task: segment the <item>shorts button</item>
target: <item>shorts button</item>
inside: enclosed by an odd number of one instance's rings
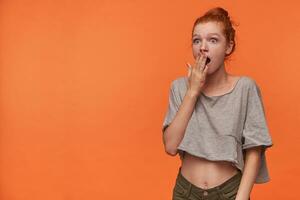
[[[208,193],[207,191],[203,191],[205,192],[203,193],[205,196],[209,194]]]

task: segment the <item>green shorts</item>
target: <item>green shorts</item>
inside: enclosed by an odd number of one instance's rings
[[[203,189],[193,184],[186,179],[181,173],[181,167],[179,167],[178,174],[177,176],[175,185],[173,189],[173,195],[172,200],[234,200],[237,194],[242,176],[242,174],[240,170],[238,170],[238,173],[219,185],[212,188],[207,189]]]

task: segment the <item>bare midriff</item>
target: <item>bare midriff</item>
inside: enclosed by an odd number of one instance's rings
[[[238,173],[238,169],[230,162],[226,161],[211,161],[203,158],[197,157],[185,152],[182,162],[181,169],[181,174],[190,182],[198,187],[203,189],[207,189],[212,188],[219,185],[223,183],[229,179],[237,173]]]
[[[192,155],[185,151],[181,167],[181,172],[184,177],[190,182],[195,185],[203,189],[207,189],[212,188],[221,184],[236,174],[237,174],[239,169],[234,166],[232,162],[226,161],[211,161],[203,158],[197,157]],[[236,84],[240,76],[236,76],[228,75],[229,80],[229,84],[222,89],[219,93],[220,94],[226,93],[231,90]],[[208,95],[216,95],[214,90],[214,94],[208,90],[204,92]]]

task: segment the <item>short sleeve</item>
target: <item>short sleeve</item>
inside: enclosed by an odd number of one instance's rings
[[[169,101],[168,106],[164,119],[162,129],[163,134],[166,128],[167,128],[174,118],[179,109],[180,103],[180,99],[178,95],[178,91],[177,93],[176,90],[175,85],[174,80],[171,84],[169,91]]]
[[[273,146],[272,139],[270,135],[266,119],[264,106],[262,98],[260,89],[254,80],[252,80],[248,90],[246,114],[244,126],[242,136],[242,150],[248,149],[253,147],[262,146],[263,148],[261,159],[261,165],[255,183],[263,183],[269,181],[269,177],[266,160],[265,150],[270,147]]]

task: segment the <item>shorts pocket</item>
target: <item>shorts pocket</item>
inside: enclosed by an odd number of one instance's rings
[[[173,200],[174,200],[175,197],[183,197],[185,196],[186,188],[183,187],[185,186],[182,186],[178,180],[177,180],[173,189]]]
[[[235,200],[239,187],[239,182],[235,182],[237,183],[233,183],[232,185],[227,186],[225,190],[222,193],[222,197],[223,195],[224,200]]]

